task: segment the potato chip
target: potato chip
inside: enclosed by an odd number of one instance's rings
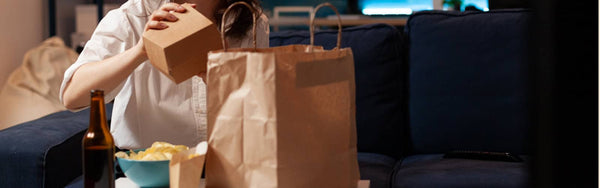
[[[200,154],[196,153],[192,153],[194,154],[189,154],[188,157],[188,159],[191,159],[195,157],[200,156]]]
[[[129,157],[126,152],[120,151],[116,153],[115,152],[115,156],[119,158],[123,158],[128,159]]]
[[[126,152],[119,152],[115,153],[115,156],[121,158],[133,160],[151,161],[164,160],[170,160],[174,154],[183,151],[190,149],[184,145],[175,145],[165,142],[157,142],[159,141],[153,143],[151,147],[146,149],[145,151],[141,151],[137,152],[137,153],[131,149],[128,156]]]

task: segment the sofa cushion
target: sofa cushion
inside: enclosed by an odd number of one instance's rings
[[[358,147],[358,152],[368,152],[385,154],[394,157],[399,157],[402,150],[400,139],[402,133],[400,128],[404,121],[402,109],[402,102],[403,98],[402,91],[404,76],[402,67],[401,40],[400,32],[393,26],[382,24],[375,24],[347,28],[343,29],[341,47],[351,47],[353,52],[355,64],[356,98],[356,112]],[[283,31],[281,32],[272,32],[270,36],[270,46],[278,46],[294,44],[309,44],[309,31]],[[337,36],[337,30],[318,31],[315,35],[315,45],[321,45],[328,49],[335,47]]]
[[[416,155],[407,157],[398,163],[392,181],[393,187],[412,188],[410,187],[423,188],[446,188],[451,187],[462,188],[467,187],[471,188],[480,187],[485,188],[504,187],[509,188],[528,187],[528,174],[529,170],[528,163],[529,160],[527,156],[521,156],[526,162],[507,162],[463,159],[444,159],[441,154],[431,154],[427,155]]]
[[[396,163],[396,159],[385,155],[373,153],[369,153],[359,152],[358,155],[359,168],[360,172],[360,180],[370,180],[370,188],[386,188],[390,187],[391,177],[394,167]]]
[[[20,124],[0,131],[0,143],[5,143],[0,145],[0,183],[0,187],[63,187],[82,174],[81,153],[81,141],[89,123],[89,109],[81,111],[77,112],[64,111],[51,114],[38,119]],[[108,121],[112,111],[112,102],[106,106],[107,116]]]
[[[453,150],[471,150],[505,152],[511,152],[519,154],[527,153],[528,136],[531,123],[530,98],[532,85],[528,61],[528,46],[529,36],[527,32],[530,24],[530,12],[525,10],[502,10],[486,12],[464,12],[430,11],[418,12],[409,18],[405,31],[408,36],[409,80],[409,119],[411,139],[416,153],[443,153]]]

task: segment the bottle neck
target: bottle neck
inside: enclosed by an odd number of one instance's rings
[[[104,130],[108,131],[107,128],[104,100],[104,96],[102,92],[92,92],[90,107],[90,114],[89,131],[97,131],[99,130],[104,131]]]

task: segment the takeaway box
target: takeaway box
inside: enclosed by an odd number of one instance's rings
[[[179,19],[174,22],[165,22],[169,27],[162,30],[148,30],[143,33],[143,38],[146,51],[151,64],[176,83],[178,84],[202,72],[206,71],[207,54],[209,51],[222,49],[221,38],[216,25],[209,19],[196,10],[188,4],[182,4],[188,10],[184,13],[172,12]]]

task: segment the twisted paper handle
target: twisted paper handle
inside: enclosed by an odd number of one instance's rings
[[[337,40],[336,49],[339,50],[341,46],[342,30],[341,19],[340,15],[336,7],[329,3],[323,3],[321,4],[320,4],[315,8],[313,13],[310,16],[310,50],[312,53],[312,47],[314,44],[314,21],[316,12],[321,8],[325,6],[327,6],[331,8],[336,13],[338,20],[338,33]]]
[[[252,30],[253,40],[253,47],[255,51],[257,46],[256,43],[256,9],[252,6],[245,2],[240,1],[232,4],[226,9],[222,17],[221,23],[221,27],[220,31],[222,43],[225,53],[227,50],[225,35],[225,26],[226,16],[231,9],[235,6],[239,5],[243,5],[247,7],[252,12],[253,20],[253,26]]]

